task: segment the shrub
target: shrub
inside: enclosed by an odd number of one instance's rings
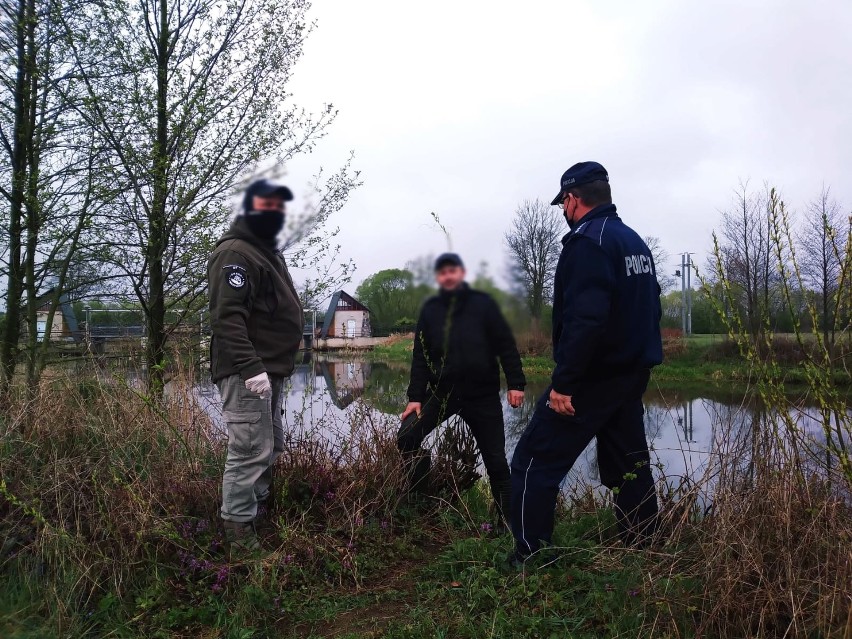
[[[299,583],[326,582],[357,584],[372,567],[393,560],[387,546],[397,536],[427,537],[433,512],[424,509],[420,524],[408,530],[399,524],[406,516],[401,462],[395,441],[396,417],[384,417],[365,404],[356,404],[347,422],[324,416],[318,427],[300,415],[290,415],[287,448],[277,464],[274,506],[261,533],[268,553],[261,570],[248,571],[226,561],[218,515],[225,442],[193,395],[194,379],[185,375],[175,378],[164,401],[156,401],[136,391],[131,383],[92,371],[44,383],[34,401],[14,400],[0,427],[0,579],[11,585],[9,592],[30,593],[21,605],[44,620],[53,636],[101,635],[110,620],[135,618],[139,627],[177,637],[167,628],[199,628],[220,618],[221,596],[226,594],[255,618],[227,617],[234,627],[272,624],[280,613],[271,602]],[[450,475],[470,472],[452,463],[438,462],[436,484],[450,486],[459,484]],[[0,594],[0,635],[3,628],[3,607],[10,605]]]
[[[686,350],[686,342],[681,329],[671,328],[662,328],[661,332],[664,360],[671,357],[683,354]]]
[[[550,355],[552,348],[552,341],[551,336],[540,331],[536,330],[528,330],[517,335],[516,339],[519,352],[522,356],[546,356]]]

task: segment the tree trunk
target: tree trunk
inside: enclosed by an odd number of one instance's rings
[[[7,398],[15,374],[21,329],[21,307],[24,281],[23,266],[21,262],[24,206],[24,197],[27,181],[27,142],[30,137],[29,122],[30,104],[28,88],[32,77],[32,63],[27,52],[28,30],[34,29],[34,0],[19,0],[16,12],[16,60],[17,68],[14,92],[14,135],[11,162],[12,173],[9,221],[9,260],[6,305],[6,321],[0,346],[0,358],[2,365],[0,372],[0,396]]]
[[[34,73],[28,88],[31,102],[29,116],[30,134],[27,146],[28,175],[24,209],[26,222],[26,248],[24,274],[25,279],[27,340],[26,357],[26,375],[28,399],[33,399],[37,386],[38,319],[37,314],[38,285],[36,269],[36,260],[41,222],[41,210],[38,189],[41,141],[37,131],[38,76]],[[29,46],[31,56],[35,54],[34,35],[31,31]],[[49,340],[49,331],[51,326],[47,325],[44,339]],[[35,0],[28,0],[31,4]]]
[[[168,114],[167,107],[168,89],[169,33],[167,0],[160,0],[160,20],[157,49],[157,125],[153,156],[153,196],[148,227],[149,237],[147,249],[148,273],[148,300],[146,356],[148,389],[153,396],[161,395],[164,383],[163,365],[165,357],[165,313],[163,256],[167,242],[166,232],[167,224],[166,215],[169,172],[168,141]]]
[[[541,318],[543,313],[544,299],[544,282],[536,282],[533,286],[532,298],[530,302],[531,330],[536,336],[541,335]]]

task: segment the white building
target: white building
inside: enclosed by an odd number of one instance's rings
[[[372,333],[370,321],[370,310],[346,292],[341,290],[334,293],[324,319],[322,330],[319,336],[322,339],[333,337],[352,338],[371,337]]]

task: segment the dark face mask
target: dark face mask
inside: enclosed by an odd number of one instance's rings
[[[578,226],[578,222],[576,220],[576,214],[577,208],[575,207],[572,214],[569,217],[569,214],[563,210],[563,215],[566,220],[570,230],[572,231]]]
[[[285,214],[280,211],[246,211],[245,218],[248,226],[252,233],[260,239],[270,244],[275,244],[278,235],[284,227],[285,219]]]

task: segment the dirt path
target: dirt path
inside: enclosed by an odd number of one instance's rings
[[[383,576],[350,591],[346,595],[375,596],[380,597],[384,594],[393,591],[397,593],[392,599],[384,600],[338,614],[332,619],[309,624],[300,624],[296,629],[299,636],[311,636],[333,639],[355,633],[364,639],[380,637],[385,628],[393,621],[401,616],[407,607],[413,603],[416,589],[415,577],[420,568],[432,561],[444,549],[438,545],[429,545],[424,550],[424,555],[413,561],[399,564],[388,570]]]

